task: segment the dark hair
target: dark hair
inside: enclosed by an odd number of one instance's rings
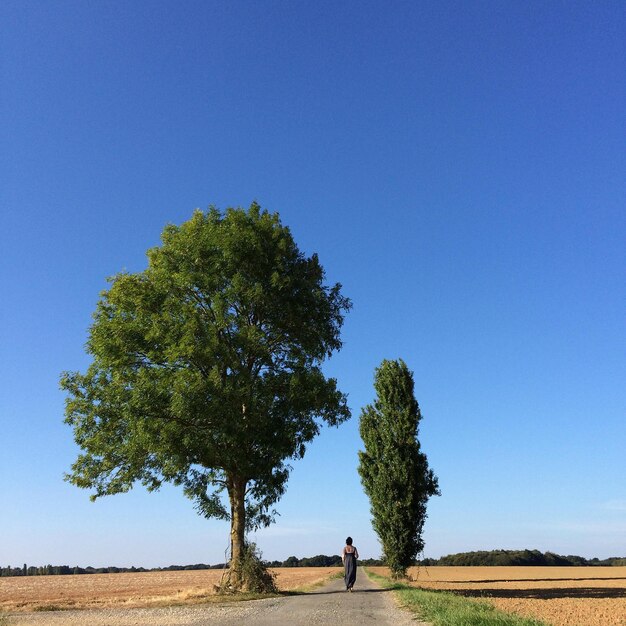
[[[346,544],[350,546],[352,545],[353,541],[351,537],[347,537],[346,542]]]

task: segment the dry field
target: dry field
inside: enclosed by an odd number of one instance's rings
[[[0,611],[37,611],[59,609],[100,608],[118,607],[124,608],[164,606],[174,604],[191,604],[217,600],[213,587],[221,578],[222,570],[186,571],[51,576],[17,577],[0,578]],[[279,589],[285,591],[297,590],[313,586],[328,579],[341,568],[279,568],[274,570]]]
[[[412,584],[425,589],[443,589],[456,592],[471,598],[478,598],[489,601],[499,609],[528,617],[536,617],[556,626],[626,626],[626,567],[422,567],[410,569],[409,573],[414,580]],[[388,575],[387,568],[367,568],[382,575]]]

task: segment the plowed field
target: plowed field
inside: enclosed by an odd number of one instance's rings
[[[489,601],[499,609],[528,617],[536,617],[556,626],[626,626],[626,567],[423,567],[410,569],[409,573],[414,580],[411,584],[426,589],[448,590],[465,596]],[[388,575],[387,568],[367,568],[382,575]]]
[[[189,604],[210,601],[215,597],[213,586],[220,581],[222,570],[187,571],[52,576],[16,577],[0,578],[0,611],[35,611],[61,609],[120,607],[153,607],[174,604]],[[279,568],[275,570],[278,588],[287,591],[314,585],[327,579],[341,569],[335,568]]]

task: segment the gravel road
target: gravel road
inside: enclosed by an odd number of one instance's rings
[[[392,593],[381,588],[360,571],[353,593],[346,592],[343,581],[337,579],[307,594],[237,603],[211,604],[200,606],[183,606],[149,609],[105,609],[19,614],[14,614],[10,617],[8,626],[206,626],[216,624],[223,626],[247,625],[268,626],[318,625],[349,626],[429,626],[414,619],[411,614],[395,605]]]

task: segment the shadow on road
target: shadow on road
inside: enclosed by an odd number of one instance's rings
[[[355,587],[353,593],[365,594],[366,593],[389,593],[390,589],[375,588],[369,589],[359,589]],[[349,594],[344,588],[340,590],[331,590],[327,591],[321,590],[317,590],[309,592],[310,595],[319,594],[319,595],[338,594]]]

